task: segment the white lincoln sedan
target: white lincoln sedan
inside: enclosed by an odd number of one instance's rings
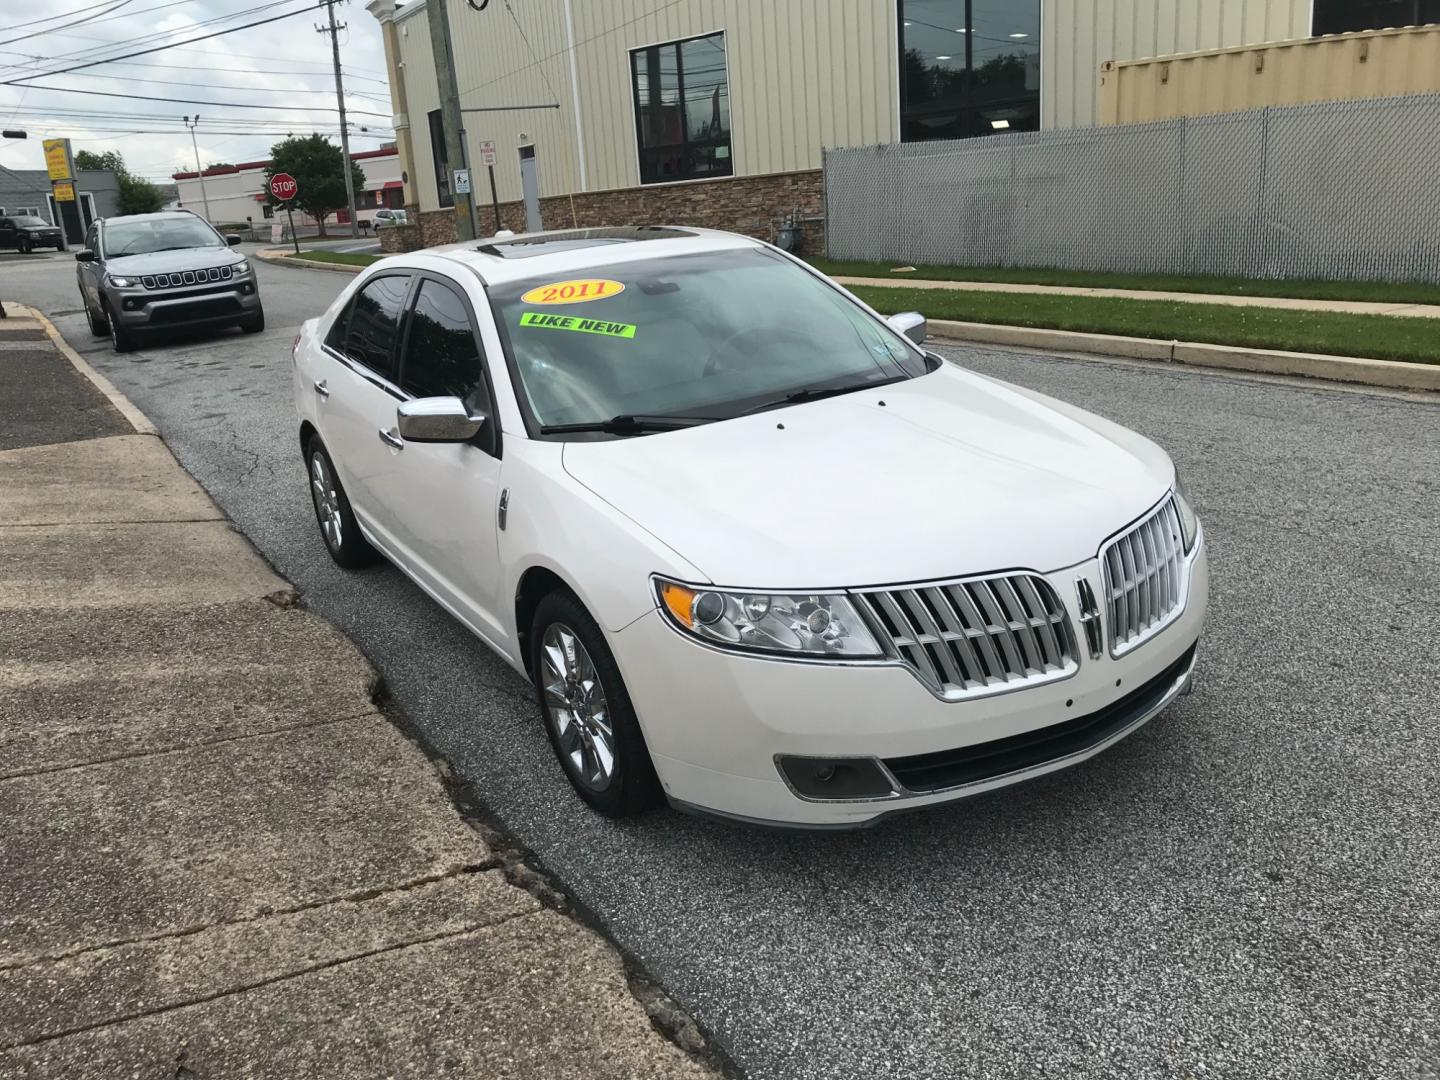
[[[1070,405],[967,371],[921,349],[926,323],[916,314],[884,319],[821,274],[775,248],[737,235],[678,228],[628,228],[498,237],[388,258],[369,267],[294,343],[294,382],[300,438],[321,536],[337,564],[352,568],[383,554],[532,683],[555,755],[581,799],[606,816],[631,815],[659,801],[739,820],[812,827],[850,826],[1017,782],[1088,759],[1137,729],[1188,687],[1208,600],[1203,533],[1165,452],[1144,437]]]

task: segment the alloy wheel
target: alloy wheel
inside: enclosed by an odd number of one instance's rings
[[[548,719],[553,726],[563,759],[578,782],[598,793],[609,788],[616,774],[616,742],[606,695],[590,655],[574,631],[563,623],[553,623],[544,632],[541,651],[542,682]]]
[[[310,464],[312,497],[325,541],[332,551],[339,551],[343,540],[343,530],[338,490],[328,462],[323,453],[315,452],[311,454]]]

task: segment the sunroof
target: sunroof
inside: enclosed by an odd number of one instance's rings
[[[692,232],[680,229],[652,226],[600,228],[551,233],[530,238],[520,238],[482,245],[476,249],[482,253],[505,259],[520,259],[555,253],[601,246],[695,236]]]

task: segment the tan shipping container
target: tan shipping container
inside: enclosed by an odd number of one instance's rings
[[[1440,24],[1418,27],[1328,36],[1123,62],[1107,61],[1101,65],[1100,124],[1132,123],[1299,103],[1367,98],[1440,91]]]

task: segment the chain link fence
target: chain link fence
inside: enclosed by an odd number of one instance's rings
[[[831,257],[916,263],[1036,267],[1277,278],[1440,281],[1440,95],[1430,94],[1271,108],[1142,124],[1002,135],[973,140],[910,143],[824,152],[827,252]]]

